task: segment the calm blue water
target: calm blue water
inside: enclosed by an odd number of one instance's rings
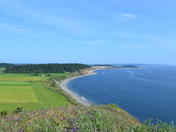
[[[124,109],[137,118],[142,122],[150,118],[155,119],[159,119],[162,121],[170,123],[172,121],[176,122],[176,66],[149,66],[149,65],[144,68],[136,69],[120,69],[100,70],[96,70],[97,74],[80,78],[73,80],[68,84],[69,88],[84,97],[88,100],[95,104],[105,104],[114,103]]]

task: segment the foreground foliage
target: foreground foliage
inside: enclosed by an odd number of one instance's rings
[[[33,131],[40,132],[54,132],[52,131],[61,132],[175,132],[176,128],[174,124],[170,124],[159,122],[155,125],[151,124],[149,120],[143,124],[139,122],[133,117],[123,110],[114,105],[103,105],[101,106],[93,106],[88,108],[84,107],[80,107],[70,106],[69,108],[61,107],[46,109],[31,111],[24,111],[23,112],[21,108],[17,108],[14,112],[9,113],[1,112],[0,123],[0,130],[6,132],[12,132],[10,131],[17,132]]]
[[[156,125],[150,124],[150,120],[142,124],[133,117],[123,110],[116,106],[111,104],[112,105],[108,105],[94,106],[88,108],[84,107],[80,107],[70,106],[69,108],[61,107],[46,109],[31,111],[22,111],[22,109],[18,108],[13,112],[7,114],[1,114],[0,123],[0,130],[6,132],[12,132],[10,131],[17,132],[31,131],[42,132],[54,132],[52,131],[61,132],[175,132],[176,128],[173,123],[169,125],[165,123],[159,122]]]
[[[112,105],[108,105],[110,106],[94,106],[89,108],[81,107],[76,107],[70,106],[69,108],[61,107],[54,108],[50,109],[37,110],[33,111],[11,112],[6,115],[1,115],[0,122],[0,130],[5,131],[11,131],[15,132],[22,131],[58,131],[69,132],[73,131],[86,132],[100,131],[107,132],[105,131],[111,132],[120,130],[124,129],[126,125],[129,126],[133,126],[135,125],[140,126],[141,124],[133,117],[121,109]]]

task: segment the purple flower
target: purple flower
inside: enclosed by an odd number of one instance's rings
[[[61,109],[65,109],[65,107],[61,107]]]
[[[30,125],[28,126],[32,126],[32,123],[29,122],[28,124]]]
[[[72,122],[76,122],[76,119],[73,119]]]
[[[43,118],[45,115],[43,112],[42,114]]]
[[[72,129],[73,132],[78,130],[77,129],[77,128],[73,126]]]
[[[21,130],[20,128],[19,132],[23,132],[22,128]]]

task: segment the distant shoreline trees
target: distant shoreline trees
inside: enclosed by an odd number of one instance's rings
[[[8,73],[56,73],[73,72],[78,71],[82,69],[89,68],[91,67],[89,65],[81,64],[59,64],[55,63],[57,64],[28,64],[18,65],[14,65],[6,67],[6,68],[5,72]]]
[[[0,68],[5,68],[10,66],[14,66],[14,64],[8,63],[0,63]]]

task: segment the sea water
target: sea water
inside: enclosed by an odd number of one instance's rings
[[[69,82],[68,87],[72,90],[91,102],[98,105],[101,104],[108,104],[112,103],[116,104],[120,107],[125,110],[132,115],[136,117],[139,121],[143,122],[151,117],[153,120],[158,119],[161,121],[169,123],[173,122],[176,123],[176,66],[147,65],[143,68],[123,69],[96,70],[97,74],[89,76],[78,78]]]

